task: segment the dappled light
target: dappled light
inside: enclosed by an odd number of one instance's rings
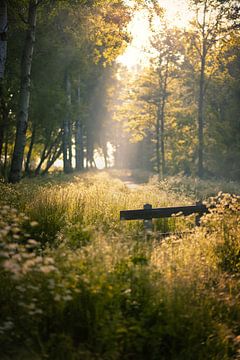
[[[213,360],[236,360],[240,359],[240,124],[240,21],[240,7],[236,0],[69,0],[59,1],[37,0],[12,1],[2,0],[0,4],[0,306],[0,358],[4,360]]]

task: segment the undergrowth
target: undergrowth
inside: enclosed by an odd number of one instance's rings
[[[2,184],[0,188],[2,202],[0,208],[0,332],[2,357],[6,359],[62,359],[66,360],[97,359],[111,360],[174,359],[240,359],[240,214],[240,197],[222,194],[210,199],[208,204],[212,205],[210,213],[202,218],[202,225],[198,228],[193,228],[194,218],[172,218],[169,222],[157,221],[155,227],[158,231],[146,239],[141,221],[119,222],[119,211],[125,209],[142,208],[144,203],[150,203],[154,206],[189,205],[193,200],[180,191],[164,188],[154,181],[135,190],[130,190],[120,181],[112,178],[105,173],[48,178],[43,181],[26,181],[19,185],[12,186]],[[173,232],[167,237],[159,237],[159,232]]]

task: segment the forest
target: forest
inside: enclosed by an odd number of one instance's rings
[[[240,81],[240,1],[235,0],[0,0],[0,358],[4,360],[192,360],[240,360]],[[196,227],[194,214],[185,217],[180,213],[168,219],[154,219],[152,229],[148,232],[143,221],[120,221],[120,210],[142,209],[146,203],[156,208],[193,205],[202,202],[208,210]]]

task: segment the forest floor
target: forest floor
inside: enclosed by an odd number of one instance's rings
[[[145,172],[141,171],[125,169],[126,170],[109,170],[110,175],[121,180],[128,188],[134,190],[139,189],[140,186],[144,184],[149,183],[148,182],[150,178],[153,174],[149,172]]]
[[[68,175],[53,175],[37,179],[26,179],[16,185],[0,184],[0,338],[1,358],[19,360],[33,359],[74,360],[199,360],[205,359],[236,360],[240,358],[240,206],[240,197],[236,195],[240,185],[232,182],[206,181],[181,177],[174,177],[161,181],[148,172],[109,170],[99,172],[79,173]],[[204,216],[200,228],[194,228],[194,217],[174,217],[168,220],[160,218],[154,222],[155,233],[146,239],[142,221],[119,221],[119,210],[142,208],[143,204],[150,203],[155,207],[193,204],[199,198],[217,206],[209,214]],[[156,234],[160,232],[172,234],[160,241]],[[219,193],[220,189],[229,194]]]
[[[115,170],[109,170],[110,175],[113,177],[118,179],[122,181],[124,185],[128,186],[126,187],[132,190],[138,190],[140,185],[146,184],[152,174],[146,172],[142,174],[142,172],[140,171],[138,172],[130,170],[119,170],[121,171]],[[139,175],[140,173],[141,175],[140,177]]]

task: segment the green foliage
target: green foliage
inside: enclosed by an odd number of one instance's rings
[[[214,235],[218,235],[219,242],[216,246],[216,250],[218,254],[219,258],[219,265],[223,270],[231,273],[235,273],[239,274],[240,268],[240,233],[239,228],[240,220],[239,216],[240,212],[240,196],[233,196],[226,194],[220,194],[216,199],[212,199],[211,204],[215,205],[216,207],[206,219],[207,221],[210,220],[211,225],[209,227],[208,222],[206,222],[207,226],[214,230]]]

